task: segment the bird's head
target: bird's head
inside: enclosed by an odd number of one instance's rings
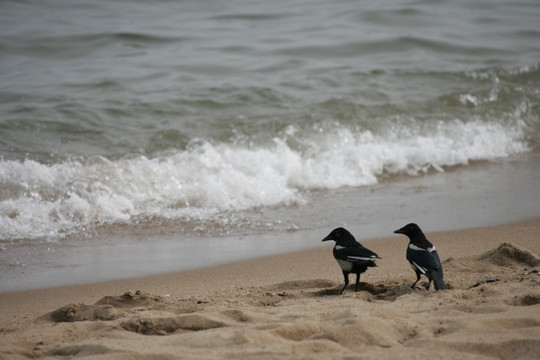
[[[394,231],[394,233],[398,234],[402,234],[408,236],[409,238],[413,238],[417,236],[418,235],[423,234],[422,231],[418,225],[414,223],[410,223],[399,229]]]
[[[327,241],[332,240],[336,242],[338,244],[344,244],[348,242],[355,242],[355,240],[352,234],[347,230],[344,228],[340,227],[333,230],[332,231],[329,235],[325,237],[322,241]]]

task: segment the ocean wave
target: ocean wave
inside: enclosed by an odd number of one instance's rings
[[[190,40],[190,37],[184,37],[145,33],[129,32],[101,32],[97,31],[93,33],[68,34],[56,35],[48,35],[36,34],[34,38],[28,38],[23,41],[18,38],[5,37],[0,43],[0,48],[7,53],[45,58],[71,59],[79,57],[84,57],[105,47],[114,47],[121,43],[124,47],[133,48],[145,48],[155,46],[162,46],[163,44],[180,43]],[[80,44],[85,44],[85,46],[80,46]]]
[[[339,125],[313,129],[310,133],[291,125],[270,143],[265,145],[251,145],[240,142],[211,142],[193,139],[184,150],[170,150],[153,157],[133,155],[114,160],[99,156],[74,158],[63,162],[47,165],[31,160],[20,161],[0,160],[0,183],[5,184],[0,190],[0,239],[7,241],[24,238],[57,239],[92,226],[140,221],[163,220],[206,221],[224,213],[263,207],[304,203],[304,191],[376,184],[382,176],[401,174],[415,175],[434,169],[441,171],[446,167],[465,165],[474,160],[491,160],[528,151],[530,147],[524,139],[525,124],[521,120],[494,122],[480,120],[462,121],[416,122],[417,126],[411,126],[410,121],[395,119],[394,125],[381,132],[348,128]]]

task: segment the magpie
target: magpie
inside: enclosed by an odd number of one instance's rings
[[[406,235],[410,240],[407,248],[406,257],[416,274],[417,278],[415,282],[411,286],[413,289],[419,280],[422,274],[426,276],[429,281],[425,287],[428,291],[433,280],[435,290],[443,290],[448,288],[443,279],[443,268],[437,251],[435,247],[426,237],[418,225],[414,223],[411,223],[395,231],[393,233]]]
[[[349,283],[349,273],[356,273],[356,282],[355,293],[358,289],[360,274],[365,272],[368,267],[376,267],[376,259],[381,259],[378,255],[372,251],[366,248],[356,241],[353,235],[347,230],[341,227],[335,229],[321,241],[327,241],[332,240],[336,243],[333,249],[333,255],[340,267],[344,276],[345,284],[339,294],[341,295]]]

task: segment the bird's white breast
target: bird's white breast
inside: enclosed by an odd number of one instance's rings
[[[350,262],[345,260],[337,259],[336,259],[341,269],[345,271],[352,271],[353,265],[354,264]]]

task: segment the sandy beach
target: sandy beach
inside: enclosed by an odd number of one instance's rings
[[[474,2],[387,1],[358,3],[350,1],[51,1],[0,1],[1,65],[0,100],[0,359],[257,359],[540,359],[540,54],[538,1],[492,2],[486,7]],[[392,232],[412,222],[418,223],[438,250],[444,269],[445,291],[425,290],[425,277],[412,289],[416,276],[406,259],[407,237]],[[342,272],[332,253],[334,242],[321,242],[335,227],[343,227],[382,258],[364,274],[355,292],[355,275],[345,292]]]
[[[342,276],[328,243],[307,251],[272,256],[180,273],[94,284],[0,294],[0,359],[48,358],[133,359],[407,359],[432,357],[447,359],[537,359],[540,355],[540,218],[507,225],[428,234],[428,238],[436,245],[443,261],[448,291],[427,291],[419,285],[414,291],[408,286],[416,279],[404,256],[407,238],[398,235],[367,242],[367,246],[382,256],[378,267],[369,269],[362,277],[360,290],[355,293],[352,285],[340,296]]]

